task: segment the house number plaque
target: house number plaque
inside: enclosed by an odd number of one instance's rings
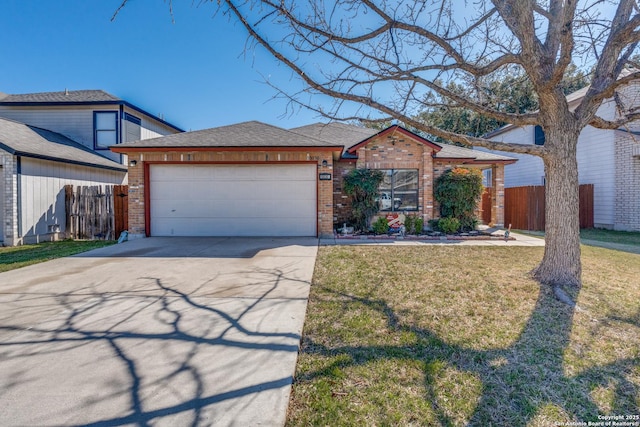
[[[331,180],[332,178],[332,177],[331,173],[320,173],[319,176],[319,180]]]

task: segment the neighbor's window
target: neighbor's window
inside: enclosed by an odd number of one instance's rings
[[[130,114],[125,112],[124,115],[124,119],[123,123],[124,127],[124,134],[125,142],[137,141],[141,139],[141,119]]]
[[[94,112],[94,144],[96,149],[106,149],[110,146],[118,143],[118,127],[117,125],[118,111],[107,111],[105,112]]]
[[[378,200],[380,211],[414,211],[418,209],[418,170],[414,169],[389,169],[381,171],[385,174],[383,180],[379,187],[379,195]]]
[[[544,145],[545,141],[545,134],[541,126],[537,125],[536,125],[534,129],[534,141],[535,145]]]

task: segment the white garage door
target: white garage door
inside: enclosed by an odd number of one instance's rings
[[[150,231],[152,236],[315,236],[317,212],[316,189],[316,165],[150,165]]]

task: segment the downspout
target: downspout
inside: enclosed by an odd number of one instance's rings
[[[119,143],[125,142],[123,136],[124,126],[124,107],[122,103],[119,106],[119,123],[117,124],[119,129],[118,136],[118,141],[116,141],[116,144],[121,144]],[[119,163],[123,165],[123,155],[121,152],[119,155]]]

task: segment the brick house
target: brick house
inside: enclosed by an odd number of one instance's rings
[[[494,188],[490,220],[497,225],[503,225],[503,180],[504,165],[514,162],[514,158],[443,144],[436,144],[397,125],[378,131],[337,123],[309,125],[288,130],[254,121],[111,146],[112,151],[127,155],[129,159],[129,232],[132,237],[159,236],[328,236],[348,215],[348,199],[342,192],[342,177],[352,168],[369,168],[385,170],[385,178],[380,190],[382,211],[387,212],[412,212],[428,220],[439,216],[433,198],[433,180],[449,168],[461,166],[481,169]]]

